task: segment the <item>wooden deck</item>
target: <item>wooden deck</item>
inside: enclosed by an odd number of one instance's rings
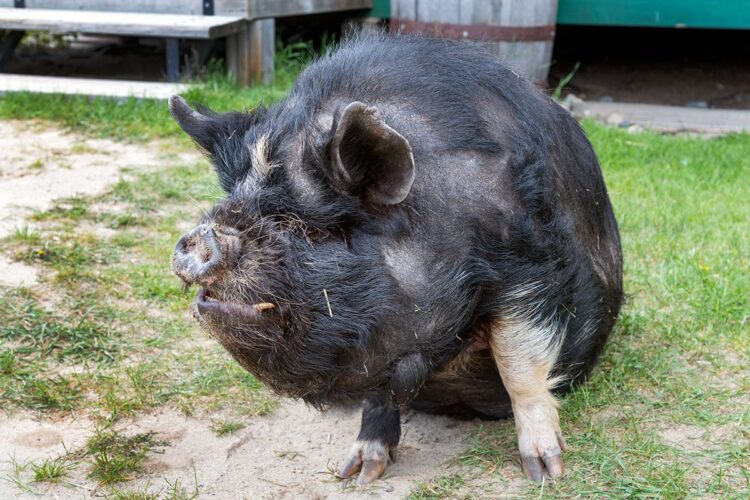
[[[0,0],[0,71],[10,58],[26,31],[72,32],[137,37],[164,38],[166,51],[166,75],[171,83],[179,80],[181,66],[185,63],[180,50],[187,45],[180,40],[191,40],[191,50],[198,64],[203,64],[210,53],[213,39],[224,38],[226,45],[226,67],[242,86],[254,82],[270,83],[273,78],[275,39],[275,19],[281,17],[349,11],[354,16],[361,15],[372,7],[372,0]],[[20,81],[8,81],[5,92],[20,85]],[[68,88],[68,83],[61,83],[60,88]],[[34,78],[21,81],[35,83]],[[3,30],[8,32],[2,37]]]

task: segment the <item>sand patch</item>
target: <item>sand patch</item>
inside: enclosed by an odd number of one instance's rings
[[[218,498],[359,498],[386,493],[401,497],[409,493],[416,482],[430,478],[439,473],[445,462],[464,449],[464,442],[476,425],[470,422],[460,422],[447,418],[415,414],[403,426],[403,433],[398,462],[390,466],[384,479],[364,489],[358,489],[335,478],[331,472],[340,464],[359,430],[360,415],[358,410],[333,410],[323,414],[300,403],[285,401],[271,416],[248,418],[246,427],[229,436],[219,437],[209,430],[210,422],[184,417],[169,410],[145,416],[127,427],[131,432],[156,432],[155,438],[170,441],[162,454],[150,461],[149,468],[163,479],[178,480],[185,485],[194,484],[196,476],[201,493]],[[127,486],[138,487],[158,479],[148,474]]]
[[[13,456],[19,463],[47,458],[52,458],[65,454],[66,450],[74,450],[82,447],[87,438],[93,431],[93,423],[88,417],[69,418],[63,421],[43,420],[37,420],[30,414],[19,414],[11,416],[0,415],[0,449],[2,453],[0,457],[0,477],[9,472],[9,464],[7,460]],[[10,490],[4,490],[9,487],[0,482],[0,498],[9,498]]]
[[[662,440],[668,444],[682,449],[688,451],[693,451],[705,448],[706,444],[703,436],[707,433],[706,429],[694,426],[686,425],[676,425],[676,426],[663,429],[659,431],[659,435]]]
[[[414,413],[403,424],[398,463],[390,465],[383,479],[363,488],[336,479],[331,472],[340,464],[359,431],[360,415],[357,409],[345,410],[339,409],[321,413],[298,402],[285,401],[273,414],[263,417],[248,417],[245,428],[222,438],[210,430],[211,421],[184,416],[174,410],[166,409],[118,423],[116,427],[122,434],[154,433],[154,439],[165,444],[154,449],[143,465],[143,471],[131,481],[117,485],[124,490],[142,490],[147,487],[154,491],[176,481],[191,491],[197,485],[202,497],[225,499],[290,498],[369,498],[382,495],[397,498],[405,496],[419,483],[452,470],[450,460],[465,449],[466,441],[479,423]],[[3,430],[0,447],[19,462],[54,457],[64,453],[63,442],[70,451],[78,450],[93,431],[93,423],[87,420],[55,422],[40,422],[22,418],[5,418],[0,424]],[[33,486],[46,496],[63,498],[87,496],[98,485],[86,477],[88,466],[82,463],[67,479],[68,483]],[[0,498],[24,496],[9,482],[0,482]],[[8,461],[0,464],[0,475],[9,474],[11,466]]]
[[[0,254],[0,285],[12,287],[18,287],[23,286],[28,287],[36,283],[38,278],[38,273],[37,269],[33,267],[20,262],[14,262],[4,255]]]
[[[121,177],[123,168],[140,171],[170,163],[196,161],[201,157],[196,153],[166,153],[159,143],[147,144],[131,144],[103,139],[91,139],[36,123],[9,120],[0,122],[0,150],[5,154],[0,166],[0,211],[3,215],[0,219],[0,238],[9,235],[16,229],[26,225],[33,228],[25,219],[32,213],[49,209],[54,200],[79,195],[95,195],[103,192]],[[12,262],[6,257],[0,256],[0,285],[15,287],[21,285],[28,286],[34,284],[37,278],[36,272],[28,266]]]

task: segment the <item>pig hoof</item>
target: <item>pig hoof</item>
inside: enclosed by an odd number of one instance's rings
[[[537,482],[541,482],[543,478],[545,470],[551,478],[557,478],[563,475],[564,471],[563,461],[561,456],[562,452],[566,447],[564,439],[559,431],[553,433],[540,433],[535,439],[527,440],[520,438],[521,443],[521,452],[522,464],[525,475],[530,479]]]
[[[381,477],[385,471],[388,461],[395,462],[397,445],[388,445],[375,441],[356,441],[351,450],[344,464],[338,473],[338,477],[342,479],[347,479],[359,472],[356,483],[362,485],[370,483]]]

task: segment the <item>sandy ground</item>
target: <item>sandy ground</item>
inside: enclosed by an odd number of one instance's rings
[[[389,468],[383,480],[365,488],[356,488],[351,483],[337,480],[331,473],[343,460],[359,430],[359,410],[334,410],[323,414],[298,402],[286,401],[269,416],[248,418],[246,427],[227,437],[218,437],[210,428],[211,420],[186,417],[174,410],[165,409],[117,424],[122,433],[156,432],[155,438],[169,443],[150,454],[144,471],[131,481],[118,485],[122,490],[154,491],[165,490],[176,480],[190,492],[197,487],[201,498],[352,498],[380,496],[403,497],[419,483],[448,472],[452,466],[450,460],[466,448],[465,440],[480,424],[418,414],[406,414],[398,463]],[[0,123],[0,149],[5,156],[0,165],[0,237],[31,223],[26,218],[35,211],[49,208],[53,200],[79,194],[92,195],[102,192],[124,175],[121,168],[140,170],[158,167],[176,158],[165,154],[159,145],[138,145],[88,139],[35,123],[6,121]],[[81,448],[95,426],[85,415],[58,420],[19,411],[11,416],[0,414],[0,498],[87,498],[104,495],[107,489],[95,490],[96,483],[86,477],[88,466],[82,463],[63,483],[55,485],[34,485],[35,493],[21,491],[7,478],[12,476],[13,461],[21,464],[53,458]],[[0,286],[35,286],[37,275],[35,268],[14,262],[0,253]],[[507,494],[508,482],[499,490]],[[520,469],[514,476],[520,482]]]
[[[33,229],[33,224],[26,219],[32,212],[49,209],[53,200],[76,195],[96,195],[121,178],[121,168],[142,169],[153,168],[158,165],[163,156],[158,147],[148,147],[105,140],[88,139],[31,122],[0,121],[0,149],[4,157],[0,163],[0,237],[10,234],[17,229],[27,226]],[[0,255],[0,285],[14,286],[35,284],[37,277],[36,270],[32,267],[10,261],[7,256]]]
[[[407,415],[397,463],[390,466],[383,479],[363,488],[336,479],[331,472],[343,459],[359,429],[359,412],[352,410],[333,410],[324,414],[297,402],[286,401],[269,416],[249,418],[247,427],[227,437],[217,437],[209,428],[211,422],[183,416],[171,410],[163,410],[117,425],[128,433],[155,432],[154,438],[169,443],[147,458],[144,472],[132,481],[118,485],[122,490],[164,489],[176,480],[190,492],[197,486],[201,498],[234,499],[277,498],[368,498],[383,496],[403,498],[421,481],[429,480],[451,468],[450,460],[466,448],[465,440],[478,423],[414,413]],[[81,446],[92,429],[92,423],[84,418],[61,422],[37,421],[31,418],[0,418],[0,447],[20,463],[52,457]],[[35,487],[37,495],[20,491],[8,482],[0,482],[0,498],[56,498],[85,498],[104,494],[92,489],[94,484],[86,478],[86,466],[81,466],[63,484]],[[11,473],[11,462],[3,461],[0,465],[0,477]]]

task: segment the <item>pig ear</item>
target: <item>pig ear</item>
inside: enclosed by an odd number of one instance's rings
[[[356,101],[349,104],[344,110],[337,124],[330,146],[333,182],[341,189],[352,194],[362,194],[369,200],[376,203],[391,205],[401,203],[407,196],[413,183],[415,174],[414,161],[410,144],[404,137],[384,122],[375,108]]]
[[[213,147],[216,141],[217,126],[213,117],[205,115],[191,108],[181,96],[174,95],[169,98],[169,109],[173,118],[185,133],[193,139],[197,145],[207,152],[213,153]]]

